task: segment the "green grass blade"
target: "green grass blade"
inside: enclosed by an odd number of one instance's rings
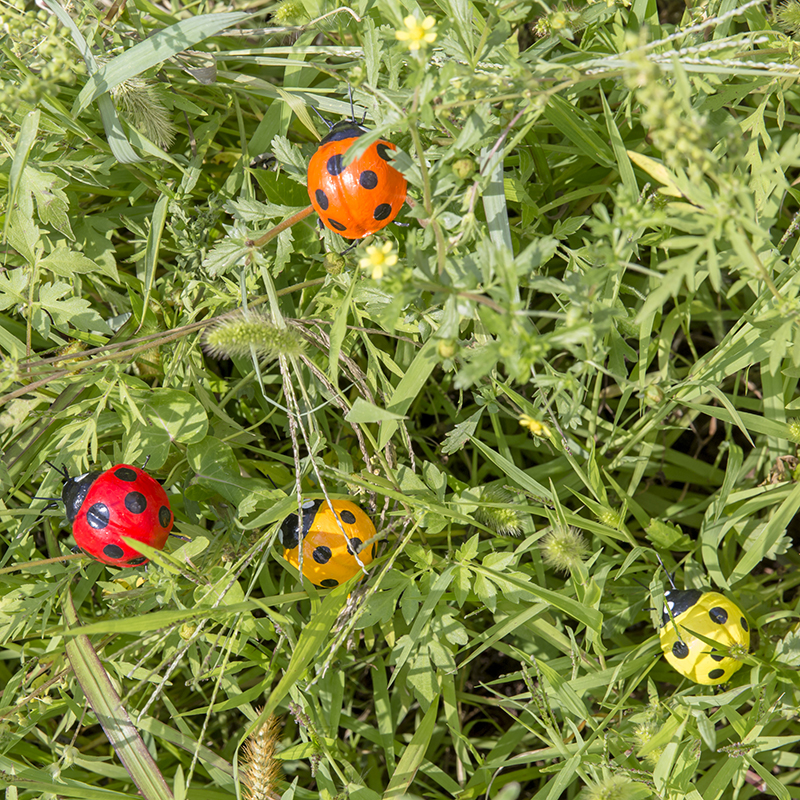
[[[387,409],[397,414],[405,415],[414,400],[423,389],[438,361],[436,354],[436,339],[430,338],[417,353],[414,359],[408,368],[405,375],[397,385],[387,405]],[[397,430],[399,423],[395,420],[387,420],[381,427],[378,449],[383,449]]]
[[[115,752],[145,800],[172,800],[172,793],[134,725],[90,641],[87,635],[80,634],[66,641],[66,653],[75,676]],[[68,588],[62,606],[66,623],[74,629],[81,625]]]
[[[438,694],[427,711],[398,763],[388,786],[383,795],[383,800],[398,800],[406,794],[413,781],[417,771],[422,764],[433,734],[438,712],[439,699]]]
[[[141,330],[146,318],[155,275],[158,263],[158,256],[170,198],[167,194],[162,194],[157,201],[154,208],[148,235],[145,257],[144,293],[142,300],[142,315],[136,330],[137,334]]]
[[[323,650],[331,629],[339,614],[352,587],[351,582],[345,582],[331,591],[324,599],[319,609],[304,628],[295,648],[288,666],[282,678],[270,695],[260,716],[261,721],[272,713],[291,688],[300,679],[308,666]]]
[[[72,111],[76,116],[93,101],[122,83],[161,63],[176,54],[249,18],[249,14],[242,12],[227,12],[216,14],[206,14],[184,20],[157,32],[152,36],[109,61],[93,73],[76,99]]]
[[[489,234],[492,241],[498,247],[503,246],[512,254],[513,248],[504,185],[503,152],[502,148],[495,153],[481,171],[489,173],[489,181],[483,193],[482,200],[485,212]],[[488,151],[481,154],[484,158],[488,155]]]

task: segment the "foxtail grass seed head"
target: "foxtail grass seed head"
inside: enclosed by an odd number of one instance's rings
[[[659,732],[659,724],[654,718],[650,718],[634,726],[633,736],[636,752],[640,751],[649,745],[653,738]]]
[[[618,528],[621,522],[621,515],[617,512],[611,509],[605,508],[599,513],[599,518],[602,523],[603,524],[613,528]]]
[[[124,81],[112,90],[116,105],[132,126],[163,149],[168,150],[175,137],[175,129],[171,119],[170,113],[159,96],[157,88],[149,81],[140,77],[135,77]]]
[[[541,542],[542,555],[545,563],[556,571],[564,573],[569,573],[585,560],[589,553],[589,548],[582,534],[575,528],[558,529],[551,531]]]
[[[627,800],[638,795],[641,785],[630,780],[627,776],[621,775],[613,775],[599,783],[586,787],[581,794],[581,800]]]
[[[243,780],[244,796],[246,800],[271,800],[275,794],[280,776],[280,766],[275,757],[276,745],[280,735],[280,728],[278,720],[274,715],[270,715],[264,722],[247,740],[243,749]]]
[[[214,358],[224,358],[245,357],[254,352],[262,360],[271,360],[281,355],[288,356],[299,356],[304,352],[306,343],[299,331],[291,327],[278,328],[267,316],[256,312],[248,311],[224,318],[216,325],[208,330],[204,338],[205,349]]]
[[[797,0],[790,0],[778,8],[776,15],[776,21],[779,27],[788,33],[793,35],[800,32],[800,2]]]
[[[516,499],[509,491],[498,486],[493,486],[486,489],[482,495],[482,500],[496,507],[481,506],[476,510],[475,516],[478,521],[499,535],[506,536],[519,536],[522,532],[522,515],[514,506]],[[506,503],[508,507],[498,507]]]
[[[310,21],[310,18],[303,3],[299,0],[284,0],[276,6],[272,12],[272,18],[274,23],[279,26],[296,26],[303,25]]]

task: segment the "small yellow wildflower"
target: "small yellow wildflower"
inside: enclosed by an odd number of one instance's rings
[[[546,425],[526,414],[521,414],[518,420],[519,424],[530,432],[533,436],[545,437],[549,436],[550,431]]]
[[[366,247],[366,257],[362,258],[359,263],[361,268],[369,271],[373,280],[381,280],[384,276],[387,269],[395,265],[398,260],[398,256],[393,250],[393,246],[391,242],[387,241],[381,247],[373,246]]]
[[[409,15],[403,20],[407,30],[400,30],[396,31],[396,38],[401,41],[407,42],[408,49],[415,52],[427,44],[433,43],[437,39],[437,34],[434,28],[436,23],[434,17],[428,15],[420,24],[414,15]]]

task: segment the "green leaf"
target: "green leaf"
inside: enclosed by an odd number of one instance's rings
[[[436,354],[436,343],[435,339],[429,339],[417,353],[414,359],[407,369],[405,374],[392,393],[387,406],[390,411],[401,416],[405,415],[413,402],[426,384],[434,367],[438,361]],[[379,450],[385,447],[398,428],[397,422],[389,419],[381,428],[378,446]]]
[[[383,795],[383,800],[401,800],[408,790],[414,780],[416,774],[422,763],[432,738],[438,712],[438,694],[426,712],[423,718],[417,726],[414,735],[402,755]]]
[[[69,277],[75,274],[89,274],[95,272],[108,277],[117,282],[119,281],[116,266],[107,264],[99,264],[79,253],[68,248],[60,242],[58,247],[49,255],[39,262],[39,266],[63,277]]]
[[[587,157],[592,161],[607,167],[612,166],[614,162],[613,156],[607,144],[594,130],[595,122],[574,106],[570,104],[559,95],[553,94],[549,98],[544,114],[548,121],[552,124],[575,145],[579,153]]]
[[[293,650],[290,662],[278,684],[269,695],[259,719],[263,721],[268,716],[273,713],[292,687],[297,683],[311,663],[317,658],[329,636],[331,629],[346,601],[349,593],[352,589],[353,579],[333,588],[327,595],[318,610],[303,628],[301,636]]]
[[[40,113],[37,109],[28,113],[21,124],[9,175],[8,194],[6,205],[6,209],[14,208],[18,201],[18,195],[20,191],[22,178],[32,149],[35,142],[39,123]],[[4,222],[3,241],[7,241],[11,219],[8,213]]]
[[[386,409],[376,406],[359,396],[354,402],[352,407],[345,417],[348,422],[360,424],[406,419],[405,415],[395,413]]]
[[[66,653],[75,676],[114,750],[145,800],[172,800],[172,793],[129,716],[90,641],[86,634],[80,634],[66,641]],[[66,623],[74,629],[81,625],[68,588],[62,607]]]

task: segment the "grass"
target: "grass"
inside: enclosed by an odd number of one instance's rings
[[[800,797],[797,543],[800,344],[797,242],[800,147],[796,56],[800,3],[711,2],[686,10],[646,1],[574,4],[445,0],[435,4],[212,3],[45,4],[3,1],[0,58],[0,203],[4,244],[0,286],[0,537],[0,784],[8,800],[43,798],[309,798],[507,800]],[[348,85],[369,129],[397,144],[411,199],[392,226],[343,255],[347,242],[301,213],[307,206],[306,165],[324,129],[311,107],[334,121],[349,115]],[[76,473],[143,462],[168,490],[180,535],[145,568],[117,570],[75,555],[63,508],[48,508],[62,481],[46,460]],[[731,683],[711,688],[686,681],[661,658],[657,629],[667,579],[659,557],[680,588],[714,587],[740,604],[754,636]],[[302,583],[277,544],[278,527],[303,496],[352,498],[373,516],[382,543],[366,579],[326,591]],[[437,27],[414,28],[430,14]]]

